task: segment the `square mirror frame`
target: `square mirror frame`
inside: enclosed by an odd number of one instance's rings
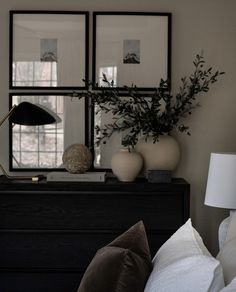
[[[9,109],[12,109],[13,103],[17,104],[23,101],[27,101],[32,103],[41,105],[56,113],[63,121],[59,123],[42,126],[26,126],[14,125],[9,122],[9,171],[61,171],[65,170],[62,164],[62,156],[65,149],[72,144],[76,143],[83,144],[89,147],[89,137],[88,114],[88,104],[86,99],[79,100],[75,97],[72,98],[69,94],[58,92],[51,93],[45,92],[36,93],[22,92],[9,93]],[[54,152],[56,159],[60,159],[60,165],[49,166],[48,156],[53,155],[52,149],[58,149]],[[41,154],[42,162],[46,162],[47,166],[40,166],[40,160],[35,168],[33,161],[30,165],[30,159],[38,159]],[[56,98],[60,97],[60,101]]]
[[[30,11],[12,10],[10,13],[10,28],[9,47],[10,51],[9,60],[9,85],[10,89],[23,89],[46,90],[69,89],[85,89],[87,84],[82,80],[88,80],[88,67],[89,25],[89,12],[67,11]]]

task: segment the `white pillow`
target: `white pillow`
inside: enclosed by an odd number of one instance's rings
[[[229,284],[224,288],[219,292],[235,292],[236,290],[236,276],[231,282],[230,284]]]
[[[236,236],[228,241],[225,242],[218,255],[217,254],[217,259],[220,261],[223,268],[224,277],[226,285],[230,283],[233,278],[236,277]]]
[[[165,243],[162,246],[158,251],[153,260],[153,270],[147,282],[144,292],[180,292],[214,292],[218,291],[224,287],[223,273],[219,261],[213,258],[205,246],[198,232],[192,227],[190,218],[180,229],[176,231],[170,239]]]

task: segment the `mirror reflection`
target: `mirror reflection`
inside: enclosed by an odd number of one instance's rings
[[[98,140],[100,133],[97,133],[95,129],[94,131],[94,167],[100,169],[110,169],[111,167],[111,159],[114,153],[115,154],[122,146],[122,138],[124,134],[125,133],[113,133],[111,137],[104,142],[100,142],[98,146],[96,142]],[[94,112],[94,128],[97,124],[102,129],[104,125],[109,124],[112,120],[112,113],[106,113],[103,111],[98,110],[98,109],[95,105]]]
[[[11,11],[10,50],[10,86],[13,88],[67,88],[71,87],[84,88],[84,83],[82,80],[87,78],[87,40],[87,19],[88,15],[86,12],[62,13],[53,12],[45,13],[39,11],[33,13],[31,12]]]
[[[62,156],[65,149],[70,145],[76,143],[87,144],[85,114],[86,108],[84,99],[80,100],[66,96],[53,94],[48,95],[40,94],[35,95],[19,94],[21,95],[15,94],[11,96],[11,105],[18,104],[24,101],[27,101],[40,106],[40,105],[57,114],[61,118],[61,122],[53,124],[38,126],[32,126],[16,125],[12,124],[10,128],[10,169],[15,170],[20,169],[24,170],[29,169],[58,169],[62,168]]]

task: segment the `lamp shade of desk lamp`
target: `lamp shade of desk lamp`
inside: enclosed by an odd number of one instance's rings
[[[205,205],[215,207],[228,209],[232,211],[236,209],[236,153],[212,153],[210,159],[210,163],[209,167],[207,184],[205,198]],[[222,222],[219,228],[219,243],[220,247],[221,247],[226,237],[228,225],[231,219],[231,215]]]
[[[11,123],[15,124],[31,126],[36,126],[57,123],[61,121],[60,117],[51,111],[47,109],[40,105],[36,105],[28,102],[23,102],[18,105],[14,105],[10,111],[8,113],[0,122],[0,127],[4,122],[7,118],[8,118]],[[0,166],[0,167],[3,172],[7,178],[12,179],[29,179],[37,180],[37,177],[31,178],[33,177],[19,176],[9,176],[1,165]]]
[[[9,120],[10,122],[16,124],[32,126],[39,125],[44,125],[54,123],[56,122],[56,119],[49,112],[45,110],[41,107],[31,103],[27,102],[23,102],[16,106],[10,115]]]
[[[8,113],[0,122],[0,127],[8,117],[10,122],[16,124],[33,126],[38,125],[43,125],[59,122],[62,120],[54,113],[50,112],[46,110],[41,106],[40,105],[38,106],[34,104],[27,102],[23,102],[18,105],[14,105]]]

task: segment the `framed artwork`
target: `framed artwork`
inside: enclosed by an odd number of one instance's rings
[[[95,90],[108,85],[102,81],[105,73],[107,80],[112,82],[114,86],[120,89],[124,89],[125,84],[129,86],[133,84],[142,90],[152,90],[158,87],[161,78],[166,80],[171,78],[171,13],[155,13],[109,12],[93,12],[93,66],[92,79]]]
[[[84,80],[88,80],[88,32],[89,12],[37,11],[10,11],[10,77],[10,89],[17,89],[82,89],[86,88]]]
[[[83,144],[88,146],[89,129],[88,126],[88,107],[87,100],[83,98],[82,99],[74,98],[62,93],[28,93],[23,92],[19,93],[10,93],[10,110],[14,104],[15,105],[25,101],[35,104],[42,107],[50,113],[55,113],[62,120],[58,123],[39,126],[29,126],[14,124],[9,125],[9,136],[10,140],[9,147],[9,160],[10,170],[19,171],[34,170],[38,171],[59,170],[63,170],[62,157],[65,149],[69,146],[75,143]]]

